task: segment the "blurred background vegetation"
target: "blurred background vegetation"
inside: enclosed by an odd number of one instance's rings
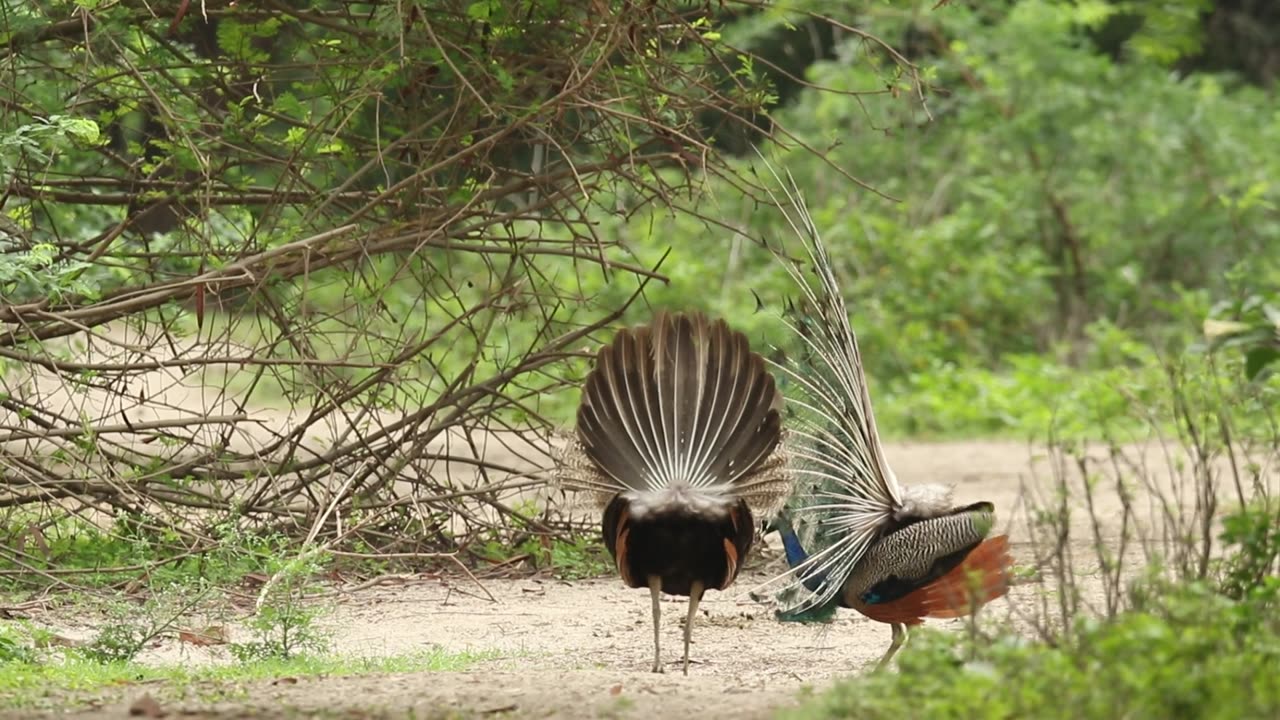
[[[732,75],[754,110],[727,123],[724,108],[688,106],[707,145],[744,171],[764,133],[784,126],[785,159],[841,265],[887,430],[895,435],[1043,434],[1051,424],[1082,434],[1146,385],[1116,372],[1152,368],[1198,343],[1204,318],[1236,319],[1265,305],[1280,284],[1277,148],[1280,129],[1273,88],[1280,65],[1280,10],[1265,2],[1049,0],[931,4],[866,1],[712,7],[700,16],[710,48],[696,51],[729,57],[707,75]],[[296,237],[318,213],[362,196],[365,215],[395,218],[355,191],[373,182],[366,166],[356,182],[345,174],[364,163],[361,147],[409,131],[422,78],[393,63],[323,80],[348,85],[338,101],[296,77],[294,90],[274,89],[270,111],[252,118],[253,78],[228,64],[221,91],[167,101],[165,113],[206,113],[215,96],[231,142],[284,142],[290,151],[256,166],[242,158],[218,180],[263,185],[257,198],[221,197],[204,209],[166,201],[135,218],[125,234],[146,252],[111,245],[112,263],[65,251],[101,234],[121,217],[97,188],[80,197],[29,174],[32,167],[93,174],[103,144],[126,156],[137,182],[211,175],[198,138],[148,108],[144,82],[112,90],[108,78],[72,97],[74,64],[37,85],[14,79],[0,137],[6,190],[4,214],[26,240],[0,252],[0,291],[9,302],[73,292],[89,295],[226,264],[230,247],[271,248]],[[711,176],[688,188],[690,214],[608,182],[595,189],[570,224],[512,218],[506,231],[573,240],[584,225],[607,242],[612,259],[659,270],[668,281],[649,283],[622,321],[639,321],[654,307],[699,307],[724,314],[764,343],[781,343],[773,312],[790,289],[757,241],[789,233],[735,178]],[[377,358],[376,340],[353,341],[353,329],[433,327],[427,317],[468,288],[440,287],[440,264],[396,257],[371,257],[361,283],[348,283],[349,267],[254,284],[257,311],[316,319],[305,351],[327,359]],[[135,38],[160,50],[189,42],[196,57],[232,59],[248,68],[292,54],[305,66],[340,41],[289,29],[308,20],[292,10],[173,23],[180,32]],[[548,265],[541,278],[562,291],[555,317],[570,321],[577,303],[622,308],[638,286],[611,273],[582,273],[577,259]],[[491,352],[455,353],[460,362],[499,366],[545,330],[545,316],[515,317]],[[11,61],[26,40],[76,27],[50,28],[6,3]],[[491,180],[449,165],[432,178],[468,197]],[[536,411],[562,424],[576,401],[572,389],[536,399]],[[275,373],[255,386],[264,398],[282,394],[300,402],[299,376]],[[448,385],[451,368],[422,366],[419,402]],[[528,137],[513,137],[497,151],[516,164],[532,161]],[[480,33],[497,6],[477,1],[459,4]],[[183,225],[203,214],[202,249],[187,248]],[[121,201],[129,210],[167,193],[155,184]],[[459,278],[479,269],[476,257],[457,256],[446,273]],[[519,89],[523,82],[502,68],[488,94]],[[361,93],[381,94],[386,116],[346,99]],[[420,188],[399,204],[458,201]],[[241,316],[231,334],[261,337]],[[925,73],[919,85],[898,60],[912,62]],[[903,53],[897,58],[866,39],[867,33]],[[48,111],[37,122],[20,111],[31,104]],[[394,168],[374,188],[397,187]],[[285,198],[284,182],[311,202]],[[873,192],[832,171],[834,165],[866,184]]]
[[[706,309],[725,316],[771,354],[790,349],[777,317],[792,288],[764,245],[785,242],[792,231],[763,199],[756,146],[793,175],[837,261],[865,355],[880,423],[890,436],[1133,437],[1187,425],[1175,398],[1193,396],[1230,411],[1240,433],[1267,437],[1280,383],[1268,370],[1279,355],[1280,115],[1274,94],[1280,56],[1280,9],[1259,0],[994,0],[979,2],[649,2],[582,0],[232,4],[0,0],[0,391],[10,506],[47,508],[50,495],[180,535],[186,548],[214,546],[227,519],[289,534],[347,538],[327,509],[349,503],[394,546],[407,526],[434,548],[493,542],[514,546],[551,532],[550,520],[505,494],[538,484],[529,471],[486,457],[493,430],[524,436],[502,451],[524,461],[569,423],[592,348],[620,324],[644,321],[655,307]],[[497,514],[467,530],[453,526],[460,496]],[[160,520],[137,496],[186,509]],[[446,476],[459,467],[480,469],[463,482]]]
[[[883,423],[896,435],[1043,434],[1052,422],[1065,431],[1092,434],[1126,402],[1125,393],[1140,395],[1163,382],[1158,366],[1199,345],[1202,320],[1256,312],[1280,285],[1280,192],[1271,149],[1280,141],[1275,81],[1280,55],[1280,9],[1262,2],[1117,2],[1024,0],[1019,2],[952,3],[936,13],[903,3],[838,3],[852,25],[874,32],[927,69],[934,91],[925,107],[899,102],[900,92],[858,52],[857,38],[811,26],[790,33],[783,23],[753,17],[729,25],[725,36],[772,48],[774,56],[813,83],[848,89],[888,89],[878,96],[847,98],[776,79],[784,103],[775,113],[792,132],[892,200],[838,179],[813,156],[793,152],[787,160],[842,268]],[[764,253],[746,243],[726,261],[691,240],[677,243],[666,265],[674,282],[649,294],[657,304],[696,303],[750,325],[758,294],[767,304],[787,290]],[[617,230],[640,257],[655,258],[675,238],[697,238],[700,228],[681,217],[620,224]],[[786,235],[777,218],[725,187],[714,194],[724,217],[760,235]]]

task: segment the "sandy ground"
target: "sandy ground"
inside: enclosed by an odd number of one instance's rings
[[[822,688],[837,677],[866,672],[889,644],[889,628],[846,610],[826,628],[776,622],[771,608],[752,601],[745,593],[781,567],[776,537],[771,535],[730,592],[709,594],[698,615],[689,677],[679,674],[684,599],[669,598],[663,603],[662,636],[666,674],[649,674],[651,638],[647,592],[626,589],[615,577],[573,582],[536,578],[483,581],[494,602],[463,577],[438,578],[338,595],[330,600],[325,622],[340,653],[359,656],[391,656],[437,645],[452,651],[491,651],[498,657],[478,663],[466,671],[331,678],[302,678],[295,682],[250,684],[245,697],[215,703],[168,698],[164,707],[173,715],[221,717],[466,717],[502,714],[534,718],[640,718],[662,713],[697,712],[701,717],[768,718],[776,709],[795,702],[804,687]],[[1031,550],[1014,522],[1022,483],[1032,477],[1033,455],[1025,445],[993,441],[938,444],[893,444],[888,452],[902,482],[942,481],[955,484],[958,503],[986,499],[995,503],[1014,539],[1014,552],[1020,562],[1028,562]],[[129,703],[146,691],[163,695],[163,689],[136,685],[111,694],[99,705],[68,710],[73,717],[125,718]],[[984,623],[1009,623],[1013,607],[1033,601],[1035,586],[1021,586],[984,610]],[[154,662],[210,662],[208,651],[171,643],[151,651],[145,659]],[[60,629],[72,636],[92,632],[89,626],[64,617]],[[962,621],[929,621],[934,627],[961,628]]]

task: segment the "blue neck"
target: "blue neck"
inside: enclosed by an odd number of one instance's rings
[[[793,568],[804,562],[808,557],[785,513],[780,514],[775,524],[782,539],[785,555],[789,566]],[[802,580],[804,585],[810,592],[816,592],[826,579],[825,573],[808,576]]]

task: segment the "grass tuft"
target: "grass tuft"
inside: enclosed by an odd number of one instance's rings
[[[21,661],[0,663],[0,706],[11,708],[46,709],[65,707],[91,694],[98,699],[106,699],[134,685],[147,684],[151,693],[160,697],[180,697],[191,693],[205,700],[235,696],[243,693],[244,685],[284,677],[346,676],[387,673],[461,671],[481,662],[501,657],[496,651],[452,651],[434,647],[417,652],[383,657],[305,656],[265,659],[247,663],[220,664],[197,667],[185,665],[145,665],[133,662],[103,663],[71,655],[60,661],[38,662]]]

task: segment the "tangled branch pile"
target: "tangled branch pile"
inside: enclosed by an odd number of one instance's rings
[[[0,226],[0,505],[9,515],[4,527],[42,527],[70,514],[100,524],[123,517],[191,551],[214,545],[219,522],[332,542],[358,537],[377,552],[455,548],[481,535],[556,528],[512,501],[538,484],[553,421],[567,409],[595,332],[615,322],[660,269],[636,263],[591,220],[655,205],[696,211],[696,190],[707,175],[733,176],[716,142],[757,132],[773,94],[749,55],[719,40],[710,8],[669,1],[578,0],[196,4],[184,1],[71,6],[50,2],[4,5],[5,42],[0,47],[0,164],[5,225]],[[38,559],[21,551],[6,559],[22,567]],[[742,12],[774,12],[746,2]]]

